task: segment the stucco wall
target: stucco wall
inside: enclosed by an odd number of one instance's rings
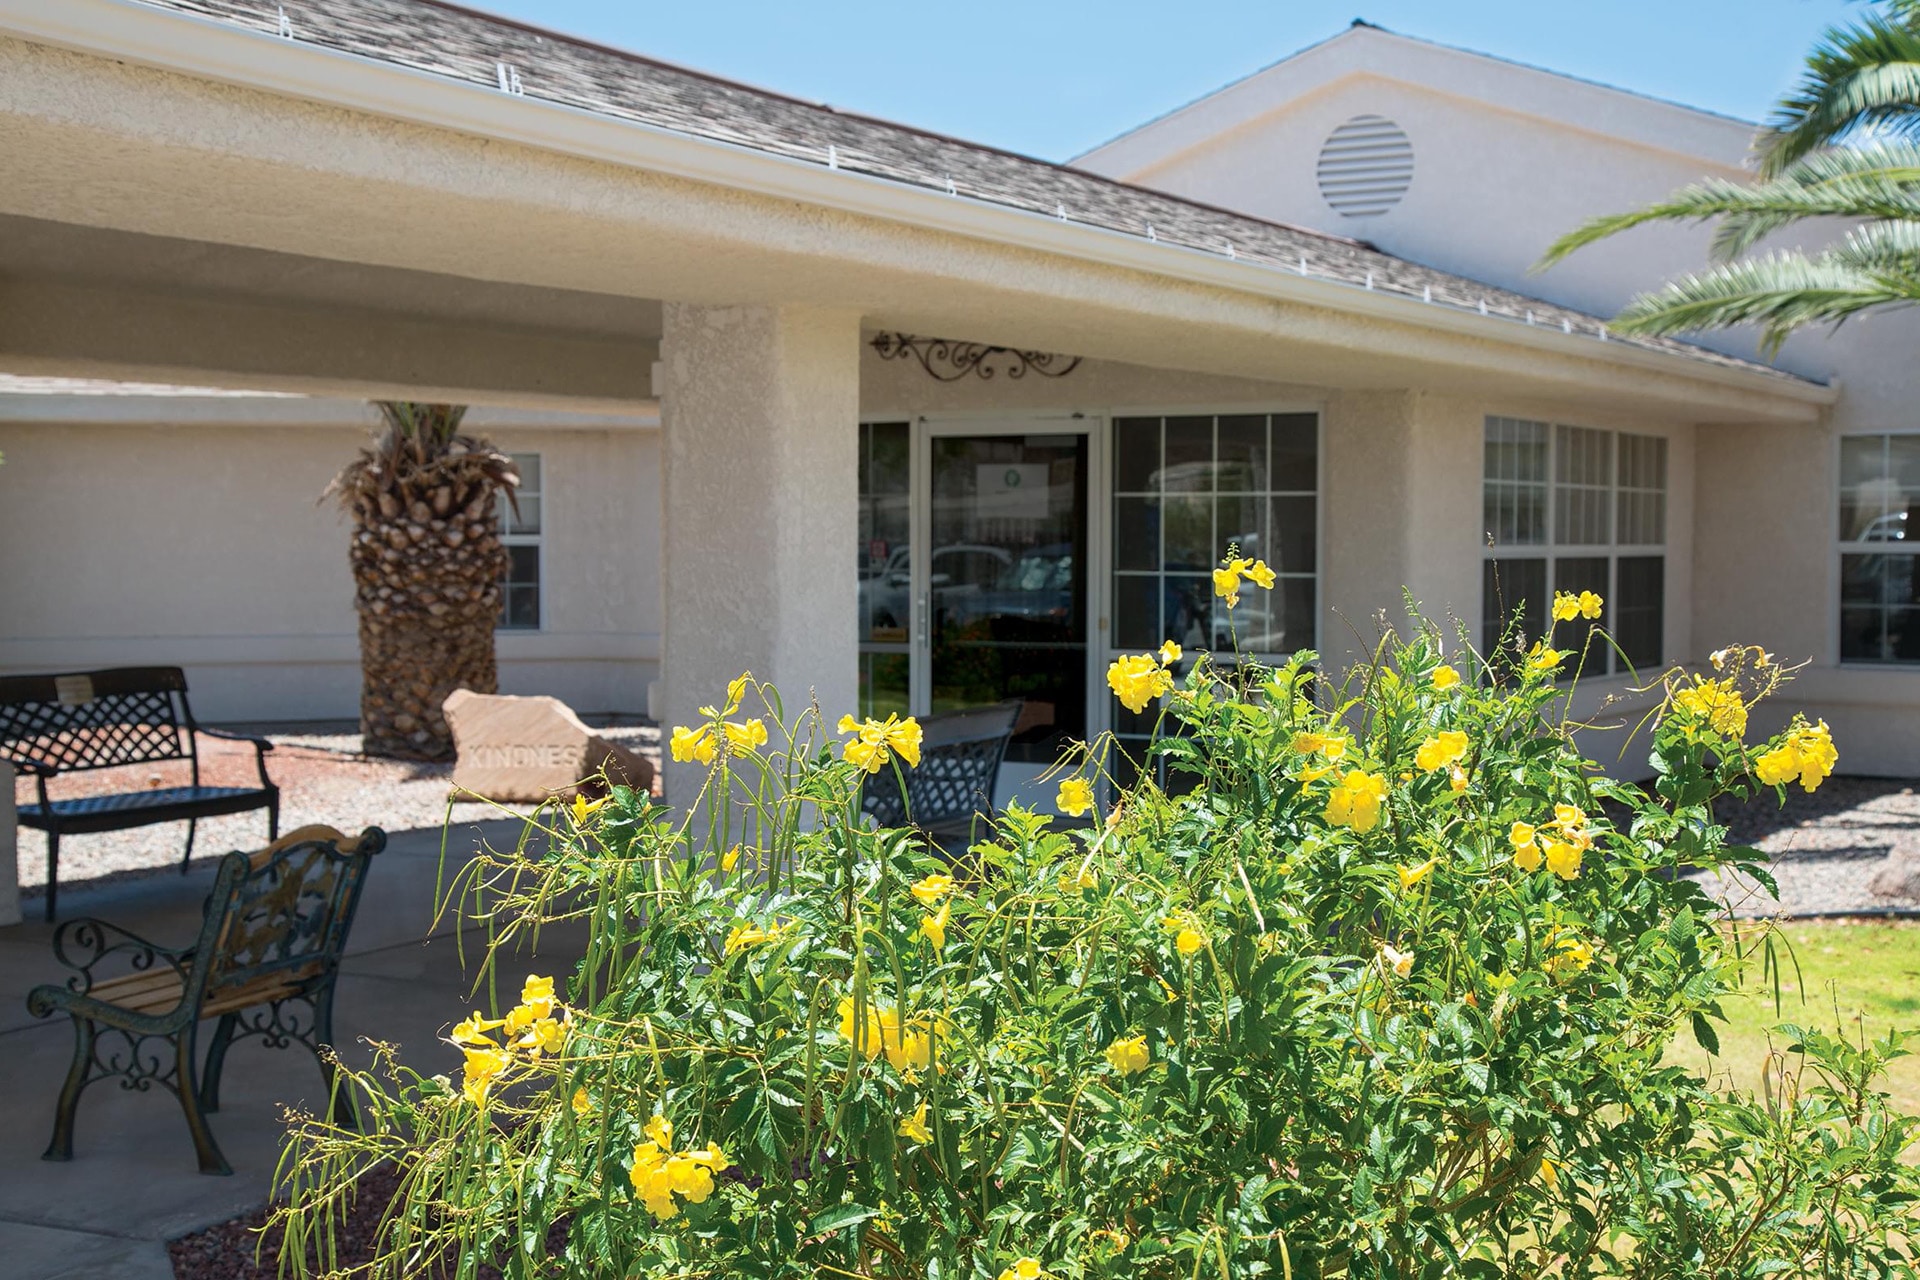
[[[364,439],[355,426],[133,425],[5,422],[0,431],[0,671],[40,671],[149,663],[186,666],[197,715],[209,720],[270,720],[356,716],[360,678],[344,515],[317,500],[332,474]],[[567,430],[501,427],[487,433],[505,449],[542,453],[547,499],[543,555],[546,625],[542,632],[502,632],[499,639],[503,691],[556,694],[581,710],[641,710],[658,655],[658,435],[649,429]]]

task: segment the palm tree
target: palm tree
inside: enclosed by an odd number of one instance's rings
[[[498,691],[494,641],[506,555],[499,538],[496,494],[504,490],[510,499],[519,477],[510,458],[486,442],[458,433],[466,406],[379,402],[382,424],[371,444],[335,478],[329,490],[353,516],[351,559],[356,588],[362,671],[361,727],[367,754],[424,760],[450,759],[453,743],[440,705],[451,691],[462,687],[489,694]]]
[[[1781,102],[1755,142],[1760,180],[1751,184],[1716,179],[1689,186],[1650,208],[1595,219],[1554,243],[1536,269],[1544,269],[1586,245],[1644,223],[1718,221],[1711,248],[1717,264],[1633,299],[1614,322],[1624,332],[1665,335],[1757,324],[1770,357],[1795,330],[1812,323],[1837,324],[1865,310],[1920,301],[1920,73],[1920,0],[1887,0],[1857,25],[1829,29],[1809,55],[1801,82]],[[1858,223],[1843,238],[1811,254],[1787,249],[1747,256],[1767,235],[1814,218],[1842,218]]]

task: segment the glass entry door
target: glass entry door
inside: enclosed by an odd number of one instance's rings
[[[913,423],[909,460],[897,457],[906,425],[863,428],[861,694],[870,715],[904,708],[925,716],[1019,697],[1024,706],[1001,771],[996,804],[1016,798],[1030,807],[1051,810],[1054,787],[1036,781],[1070,742],[1089,738],[1090,642],[1090,512],[1095,443],[1089,422],[1063,419],[1019,424]],[[899,529],[898,512],[910,506],[909,529]]]

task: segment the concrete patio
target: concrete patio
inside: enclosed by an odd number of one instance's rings
[[[236,1174],[230,1178],[200,1175],[179,1105],[165,1089],[129,1093],[105,1081],[82,1097],[73,1162],[51,1163],[40,1160],[74,1041],[66,1018],[37,1021],[26,1012],[25,995],[33,985],[65,979],[49,945],[54,927],[34,920],[0,932],[0,1257],[8,1280],[60,1280],[110,1276],[118,1280],[172,1280],[166,1241],[226,1220],[267,1200],[285,1129],[280,1112],[289,1105],[315,1109],[320,1101],[320,1075],[306,1050],[273,1051],[243,1041],[229,1059],[213,1130]],[[442,836],[438,828],[395,832],[371,872],[343,968],[335,1017],[342,1056],[355,1066],[367,1062],[366,1037],[395,1042],[421,1067],[454,1066],[457,1056],[436,1038],[474,1004],[468,990],[482,937],[475,932],[458,939],[450,923],[431,929]],[[214,868],[206,861],[186,877],[169,874],[97,886],[77,884],[61,900],[63,919],[95,915],[160,942],[178,945],[192,939]],[[538,956],[516,956],[505,976],[516,989],[525,971],[565,973],[578,957],[572,938],[549,932]],[[506,821],[462,827],[448,849],[450,865],[465,860],[482,840],[510,844],[518,824]]]

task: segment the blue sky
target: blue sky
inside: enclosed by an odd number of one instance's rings
[[[1793,78],[1803,54],[1824,27],[1858,14],[1864,6],[1848,0],[1446,0],[987,0],[901,4],[824,0],[800,3],[634,0],[470,0],[476,7],[785,92],[1051,159],[1063,159],[1344,28],[1356,16],[1404,33],[1477,50],[1756,121]]]

